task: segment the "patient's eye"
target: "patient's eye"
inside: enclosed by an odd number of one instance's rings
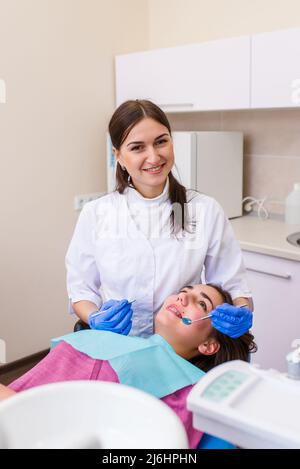
[[[199,303],[202,308],[203,306],[204,311],[207,312],[207,306],[205,302],[204,301],[200,301]]]

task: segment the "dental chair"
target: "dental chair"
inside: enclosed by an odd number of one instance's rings
[[[80,320],[76,322],[74,326],[73,332],[76,332],[81,330],[90,329],[89,325],[83,321],[81,320]]]
[[[211,435],[204,433],[197,448],[198,449],[236,449],[236,447],[230,443],[226,441]],[[75,332],[86,329],[90,329],[89,325],[84,322],[85,321],[80,320],[75,323],[74,328],[74,332]]]

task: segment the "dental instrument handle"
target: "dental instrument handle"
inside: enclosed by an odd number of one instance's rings
[[[207,315],[195,320],[191,320],[190,318],[185,317],[181,318],[182,322],[186,325],[190,325],[196,322],[211,318],[212,317],[212,313],[209,313],[211,314]],[[241,305],[237,305],[237,307],[248,307],[248,304],[243,304]]]
[[[197,319],[192,321],[192,323],[204,320],[212,317],[212,314],[209,314],[209,315],[201,317],[202,318]]]
[[[206,319],[210,318],[212,317],[212,313],[208,315],[198,319],[192,321],[192,323]],[[237,305],[237,307],[246,307],[249,305],[247,304],[243,304],[241,305]]]

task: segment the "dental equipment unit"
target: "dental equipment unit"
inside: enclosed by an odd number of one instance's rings
[[[242,448],[263,449],[300,448],[300,346],[296,350],[287,355],[288,374],[284,374],[273,369],[263,370],[254,365],[238,360],[226,362],[212,369],[194,386],[187,399],[187,408],[193,412],[193,426],[198,429],[224,439]]]
[[[212,314],[210,314],[205,316],[204,316],[198,319],[192,320],[188,317],[182,317],[181,320],[185,325],[190,325],[196,322],[211,318],[212,316]],[[248,304],[243,304],[241,305],[237,305],[240,307],[248,307]]]

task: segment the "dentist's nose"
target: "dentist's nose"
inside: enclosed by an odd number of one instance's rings
[[[149,147],[147,151],[147,163],[151,164],[151,165],[155,166],[155,165],[160,163],[160,158],[156,149],[152,147]]]

